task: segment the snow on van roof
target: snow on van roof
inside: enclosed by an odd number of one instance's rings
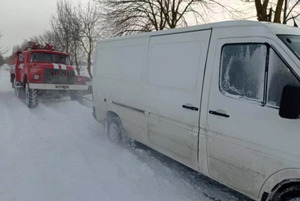
[[[295,34],[300,35],[300,29],[295,27],[290,26],[276,23],[264,22],[255,21],[239,20],[236,20],[232,21],[228,21],[218,22],[206,24],[187,27],[182,28],[178,28],[166,30],[149,32],[145,33],[141,33],[127,36],[123,36],[114,38],[111,38],[98,41],[101,42],[114,40],[135,38],[139,38],[152,36],[165,35],[173,33],[178,33],[191,31],[204,30],[220,28],[233,27],[249,27],[251,26],[264,27],[270,30],[272,33],[277,34]]]

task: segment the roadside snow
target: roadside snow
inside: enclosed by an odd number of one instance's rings
[[[0,70],[0,195],[0,201],[140,201],[173,201],[240,200],[244,198],[228,189],[173,161],[168,159],[154,151],[144,148],[129,148],[125,146],[118,146],[111,144],[103,134],[103,127],[93,119],[91,109],[81,105],[75,101],[65,100],[40,103],[38,107],[33,109],[28,109],[22,101],[15,96],[11,88],[7,66],[2,66]]]

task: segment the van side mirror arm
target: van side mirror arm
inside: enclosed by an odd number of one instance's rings
[[[298,119],[300,115],[300,86],[296,86],[286,85],[283,89],[283,90],[281,98],[279,113],[280,117],[288,119]]]

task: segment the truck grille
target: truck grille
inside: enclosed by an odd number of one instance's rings
[[[45,69],[44,76],[44,81],[45,83],[60,84],[74,84],[75,80],[75,72],[73,71],[68,70],[52,69]]]

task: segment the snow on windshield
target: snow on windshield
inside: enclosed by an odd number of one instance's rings
[[[221,77],[221,89],[226,93],[234,96],[243,97],[249,99],[262,101],[263,97],[264,77],[267,49],[265,45],[257,44],[244,44],[238,45],[234,44],[224,46],[222,50]]]
[[[66,55],[59,54],[45,53],[32,53],[31,56],[31,62],[35,63],[39,62],[56,63],[69,65],[70,64],[69,59]]]

